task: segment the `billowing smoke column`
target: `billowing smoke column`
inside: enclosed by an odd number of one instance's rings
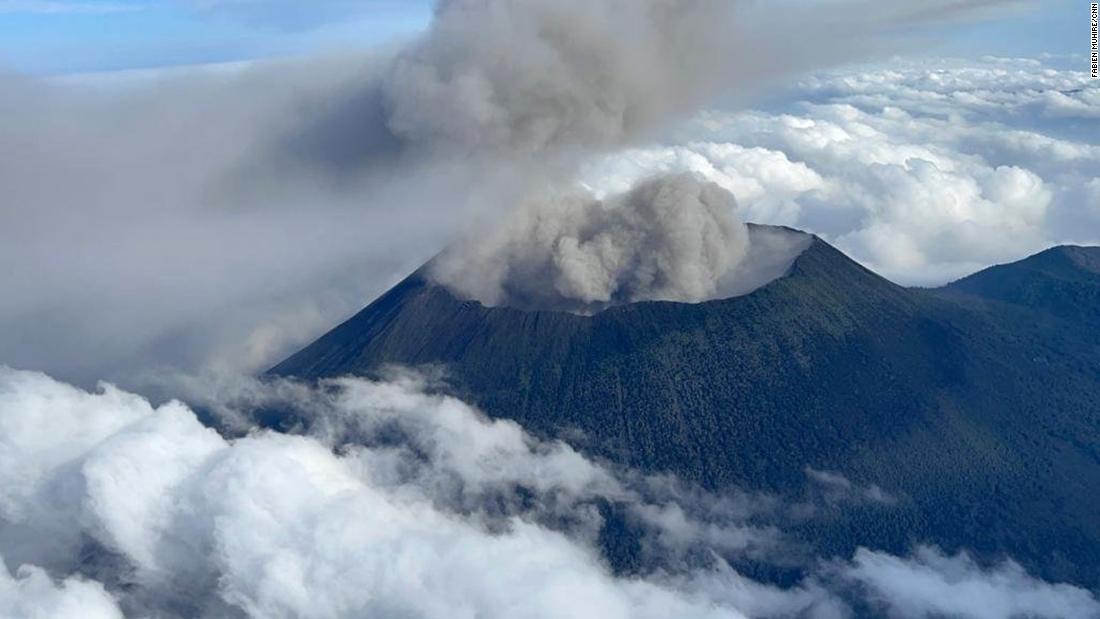
[[[479,199],[507,209],[535,182],[549,178],[567,184],[584,157],[630,143],[695,110],[735,80],[737,59],[745,41],[731,34],[737,2],[720,0],[450,0],[439,3],[429,30],[405,48],[367,70],[361,79],[324,93],[310,105],[312,112],[276,140],[273,156],[280,175],[299,166],[333,172],[346,180],[381,170],[400,172],[401,177],[418,176],[426,165],[436,165],[492,194]],[[452,209],[470,189],[464,187],[447,193]],[[500,185],[512,191],[509,197],[499,197]],[[430,183],[439,183],[440,174],[434,169]],[[261,176],[273,166],[261,165]]]
[[[614,304],[651,300],[696,302],[712,299],[749,253],[748,229],[733,218],[734,198],[719,188],[685,176],[647,179],[625,195],[599,200],[576,188],[577,169],[589,156],[637,141],[734,86],[750,91],[757,82],[810,66],[821,56],[852,54],[862,37],[838,40],[836,29],[852,32],[878,31],[893,21],[909,19],[903,7],[880,8],[861,2],[806,8],[806,21],[835,25],[825,35],[815,30],[794,35],[800,26],[754,5],[726,0],[451,0],[440,4],[430,31],[389,63],[367,101],[385,122],[385,143],[415,161],[445,161],[469,175],[471,187],[453,193],[482,200],[494,215],[470,223],[469,237],[437,259],[428,273],[459,295],[489,304],[589,313]],[[831,41],[813,54],[801,54],[801,47],[826,35]],[[759,255],[754,260],[777,265],[789,257]],[[791,50],[774,50],[778,40],[792,40]],[[726,287],[747,290],[754,286],[728,281]],[[740,275],[759,277],[755,270]]]
[[[655,299],[699,302],[714,295],[719,279],[746,256],[748,237],[745,226],[733,218],[733,195],[687,176],[654,179],[621,196],[599,200],[579,189],[544,191],[542,186],[573,187],[575,168],[585,155],[625,144],[704,102],[729,76],[735,54],[729,34],[734,3],[723,0],[522,0],[454,0],[440,4],[431,31],[418,43],[397,56],[380,83],[388,130],[408,151],[432,157],[471,156],[475,168],[512,171],[517,177],[503,196],[495,196],[508,211],[502,228],[479,222],[476,241],[461,242],[435,261],[430,274],[460,295],[490,304],[589,311],[615,303]]]
[[[389,130],[404,142],[451,154],[455,151],[488,154],[507,152],[536,153],[557,149],[613,147],[664,122],[671,116],[695,109],[725,81],[732,58],[730,30],[733,2],[725,0],[451,0],[440,3],[431,30],[421,41],[398,56],[383,78],[382,92]]]
[[[589,157],[647,139],[675,119],[691,114],[723,90],[748,98],[763,84],[895,44],[894,26],[951,15],[989,0],[758,2],[734,0],[451,0],[440,4],[429,30],[402,50],[359,56],[251,64],[248,68],[157,72],[158,79],[109,80],[88,92],[88,80],[60,84],[0,74],[0,260],[0,346],[6,363],[48,369],[88,385],[105,376],[126,383],[130,372],[158,365],[259,370],[306,343],[361,302],[444,247],[461,224],[484,230],[518,205],[576,187],[577,170]],[[291,10],[296,24],[360,2],[204,1],[198,4],[227,17],[272,8]],[[476,208],[491,211],[490,216],[471,217]]]
[[[747,257],[749,249],[748,228],[734,217],[735,200],[728,191],[686,173],[659,177],[642,182],[627,193],[600,200],[587,193],[575,193],[527,203],[512,214],[507,222],[488,235],[459,242],[432,263],[429,273],[436,280],[462,296],[493,305],[563,309],[582,313],[619,303],[650,300],[697,302],[715,297],[721,281]]]
[[[441,0],[427,34],[395,57],[384,71],[377,88],[367,91],[380,99],[381,117],[391,135],[405,145],[438,154],[535,154],[561,150],[613,148],[640,137],[708,103],[715,95],[735,89],[744,94],[779,78],[867,53],[892,29],[935,18],[943,20],[1001,0],[941,0],[920,3],[855,0],[823,3],[803,2],[779,6],[735,0]]]

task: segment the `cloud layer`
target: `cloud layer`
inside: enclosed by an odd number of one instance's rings
[[[429,459],[424,463],[406,446],[351,449],[339,456],[317,440],[266,433],[228,442],[200,424],[189,410],[175,402],[155,409],[147,401],[109,387],[97,395],[82,392],[37,375],[4,371],[0,396],[4,426],[5,477],[0,502],[3,556],[7,562],[41,564],[58,573],[89,571],[115,585],[120,605],[129,612],[174,616],[337,616],[506,617],[523,608],[537,616],[578,616],[595,611],[608,616],[738,616],[701,605],[653,583],[617,581],[601,566],[593,551],[554,532],[519,519],[509,519],[496,534],[480,518],[435,506],[455,492],[479,495],[494,487],[530,481],[540,497],[558,491],[574,494],[604,481],[602,472],[563,445],[536,445],[512,424],[486,422],[459,402],[418,394],[411,386],[342,382],[333,400],[314,392],[318,402],[354,419],[358,428],[398,421],[415,425]],[[59,429],[45,436],[30,429],[33,421],[48,412]],[[93,585],[65,584],[70,594],[92,595]],[[24,588],[35,586],[36,572],[24,570]],[[87,565],[90,543],[103,565]],[[404,413],[427,415],[419,421],[405,419]]]
[[[782,112],[704,113],[666,145],[645,146],[666,124],[691,114],[727,87],[746,97],[772,81],[869,52],[893,28],[988,2],[834,3],[790,17],[788,8],[710,0],[453,0],[441,3],[429,32],[394,54],[172,74],[130,83],[46,83],[0,75],[0,184],[7,194],[0,215],[0,348],[16,363],[53,368],[86,381],[107,372],[132,380],[134,367],[158,364],[256,369],[307,339],[436,251],[463,225],[492,242],[458,247],[436,264],[436,276],[463,293],[490,302],[563,306],[577,312],[637,299],[703,300],[781,272],[799,242],[780,234],[752,234],[732,216],[732,190],[748,220],[806,226],[899,280],[936,281],[1051,242],[1096,230],[1100,200],[1094,120],[1098,89],[1072,75],[1031,62],[990,59],[977,68],[901,66],[810,78],[795,93],[803,101]],[[424,377],[400,376],[389,382],[341,380],[314,385],[227,380],[220,393],[196,386],[234,438],[216,433],[179,401],[159,405],[108,384],[91,393],[36,373],[0,370],[0,616],[163,616],[636,617],[847,616],[856,604],[903,616],[1097,616],[1100,606],[1089,591],[1035,580],[1010,561],[991,566],[924,547],[903,558],[863,549],[849,560],[801,559],[804,578],[787,589],[755,582],[732,567],[741,559],[786,565],[794,560],[771,514],[811,511],[749,494],[719,498],[594,463],[564,444],[533,439],[514,423],[490,421],[461,401],[437,395]],[[615,574],[599,551],[608,511],[620,510],[639,529],[641,554],[654,563],[630,578]],[[886,489],[857,487],[835,473],[807,470],[808,480],[830,505],[894,500]],[[258,406],[295,411],[304,424],[295,435],[261,430],[250,419]],[[635,149],[589,168],[591,192],[572,192],[578,166],[625,145]],[[486,236],[485,221],[517,206],[509,227]],[[240,16],[245,3],[197,3]]]
[[[853,583],[868,602],[906,617],[946,611],[964,617],[998,616],[1000,610],[1073,618],[1095,616],[1100,605],[1086,590],[1036,581],[1011,562],[988,570],[965,556],[949,557],[927,548],[908,559],[862,550],[849,562],[821,562],[801,584],[784,590],[740,576],[723,557],[782,555],[781,533],[746,520],[777,507],[751,495],[720,498],[674,490],[667,480],[640,480],[595,464],[562,443],[535,441],[513,422],[491,421],[458,400],[431,394],[425,378],[403,374],[386,383],[344,379],[313,387],[289,383],[239,382],[216,396],[207,386],[205,396],[239,412],[276,405],[313,416],[308,436],[254,430],[229,441],[203,425],[187,407],[175,401],[159,406],[108,385],[89,393],[40,374],[0,369],[0,594],[0,616],[49,617],[78,607],[82,616],[514,617],[690,617],[849,616]],[[597,541],[604,519],[599,504],[623,505],[663,562],[635,577],[616,577],[603,561]],[[39,431],[48,418],[52,432]]]
[[[30,619],[51,619],[59,617],[86,617],[90,619],[122,619],[123,615],[112,596],[98,583],[90,582],[74,576],[56,584],[44,570],[29,566],[21,567],[14,575],[9,573],[6,567],[0,565],[0,612],[7,617]]]
[[[1086,591],[1063,585],[1053,585],[1031,578],[1018,564],[1008,561],[989,569],[984,569],[965,553],[947,557],[935,548],[921,547],[908,560],[865,549],[858,550],[851,566],[844,569],[845,577],[866,587],[873,602],[893,616],[908,618],[952,616],[992,619],[1007,617],[1086,617],[1098,612],[1096,599]]]
[[[992,264],[1016,259],[1058,243],[1098,243],[1100,214],[1095,207],[1100,165],[1100,136],[1091,122],[1098,89],[1078,72],[1057,70],[1035,61],[988,59],[977,64],[946,61],[925,63],[900,61],[889,69],[865,68],[807,79],[793,95],[798,101],[789,112],[705,113],[680,130],[669,146],[636,149],[607,159],[590,173],[594,185],[617,190],[642,175],[689,169],[735,193],[749,221],[786,224],[818,233],[869,266],[904,284],[939,284]]]

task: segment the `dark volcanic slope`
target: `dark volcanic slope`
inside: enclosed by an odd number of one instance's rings
[[[937,291],[903,289],[866,270],[824,242],[816,239],[785,277],[747,296],[698,304],[651,302],[615,307],[594,316],[495,308],[461,300],[414,274],[356,316],[271,371],[276,374],[312,378],[349,374],[371,375],[385,364],[446,364],[457,387],[492,415],[515,419],[537,434],[566,437],[586,451],[650,471],[670,471],[715,490],[732,485],[795,494],[805,486],[805,467],[842,472],[857,483],[875,483],[901,499],[893,506],[846,507],[803,532],[828,552],[846,553],[859,544],[903,552],[914,542],[936,542],[950,550],[963,546],[988,554],[1009,553],[1040,574],[1093,586],[1100,584],[1100,338],[1092,327],[1100,322],[1100,249],[1059,248],[1013,265],[997,267]]]
[[[1100,326],[1100,258],[1100,248],[1092,247],[1062,246],[1048,250],[1017,263],[992,267],[949,285],[946,290],[959,293],[1031,308],[1053,316],[1094,326]]]

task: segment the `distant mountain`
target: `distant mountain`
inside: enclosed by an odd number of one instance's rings
[[[270,371],[310,379],[348,374],[373,376],[387,364],[446,366],[456,390],[493,416],[515,419],[535,434],[563,438],[586,452],[650,472],[671,472],[714,491],[735,486],[795,497],[806,490],[808,469],[840,472],[858,486],[876,485],[892,499],[847,505],[798,526],[797,533],[824,553],[848,554],[859,544],[902,553],[915,543],[936,543],[950,551],[964,547],[991,557],[1010,555],[1041,576],[1096,587],[1100,582],[1100,336],[1100,248],[1060,247],[1011,265],[997,266],[938,290],[907,289],[886,281],[816,237],[783,277],[745,296],[696,304],[646,302],[614,307],[592,316],[488,307],[459,299],[417,272],[340,326]]]
[[[1100,325],[1100,260],[1100,247],[1061,246],[1053,248],[1019,262],[990,268],[951,284],[946,288],[951,291],[1039,310],[1052,316],[1093,325]]]

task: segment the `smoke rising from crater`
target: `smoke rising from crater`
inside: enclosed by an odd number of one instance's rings
[[[485,230],[488,221],[540,195],[568,193],[586,157],[640,141],[727,91],[749,98],[767,83],[879,49],[885,32],[937,9],[947,18],[978,2],[885,3],[862,0],[784,5],[718,0],[451,0],[439,4],[430,29],[406,46],[369,55],[273,63],[205,71],[166,71],[150,77],[53,83],[0,74],[0,182],[6,194],[0,209],[0,288],[0,347],[7,363],[50,370],[87,385],[104,376],[125,382],[130,371],[151,366],[263,368],[315,336],[449,243],[458,228]],[[645,274],[622,290],[574,289],[569,294],[592,299],[636,292]],[[698,296],[701,287],[690,283],[685,298]],[[705,274],[714,260],[693,270]]]
[[[750,242],[747,226],[735,218],[736,203],[731,193],[713,184],[687,174],[658,177],[642,182],[626,193],[601,200],[582,192],[529,202],[520,207],[501,227],[486,236],[461,241],[432,262],[430,276],[462,296],[493,305],[563,309],[581,311],[619,303],[649,300],[697,302],[714,297],[722,279],[748,256]]]
[[[426,36],[397,55],[374,90],[358,101],[384,118],[388,145],[413,158],[463,158],[482,187],[498,188],[485,214],[466,225],[468,237],[433,263],[430,275],[460,295],[494,305],[589,311],[613,304],[644,300],[701,301],[718,296],[719,285],[750,252],[746,227],[733,219],[733,197],[721,189],[684,178],[658,178],[641,184],[626,195],[600,201],[575,188],[578,167],[591,155],[638,141],[729,89],[744,95],[763,83],[819,63],[857,55],[879,33],[918,16],[901,4],[884,7],[861,2],[800,6],[799,21],[791,21],[779,10],[729,0],[450,0],[439,5],[434,23]],[[729,282],[729,287],[745,291],[761,283],[759,273],[746,273],[752,283]],[[764,263],[790,262],[784,255],[759,257]],[[970,2],[942,7],[947,15],[970,6]]]

